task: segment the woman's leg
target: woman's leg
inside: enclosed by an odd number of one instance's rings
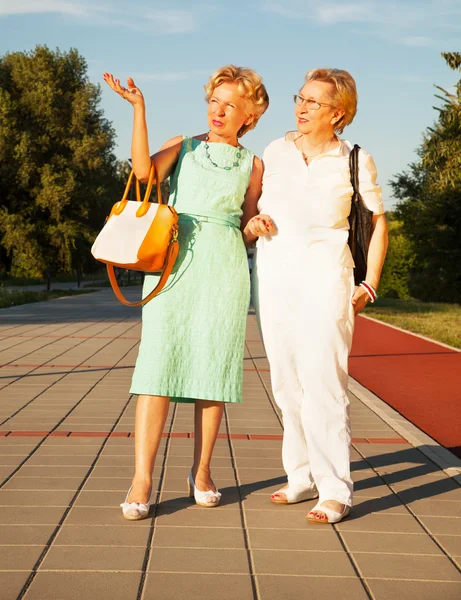
[[[211,478],[211,469],[210,464],[214,447],[219,430],[224,410],[224,403],[211,401],[200,400],[196,400],[195,405],[195,422],[194,445],[194,462],[192,470],[192,474],[197,489],[201,491],[216,491],[216,487]]]
[[[352,507],[352,497],[353,485],[350,473],[351,432],[347,391],[348,383],[348,357],[351,346],[354,321],[353,308],[350,302],[353,291],[353,281],[349,269],[344,269],[343,276],[335,280],[326,277],[316,294],[307,304],[311,310],[304,316],[302,329],[310,334],[299,340],[299,356],[304,394],[302,413],[302,421],[309,449],[312,472],[319,491],[319,503],[336,512],[342,513],[346,506]],[[325,520],[326,516],[319,509],[312,512],[316,518]]]
[[[132,489],[128,501],[130,502],[147,503],[149,499],[149,494],[152,484],[152,477],[155,461],[169,409],[170,401],[169,397],[145,395],[140,395],[137,402],[135,428],[135,474],[133,478]]]
[[[296,340],[298,333],[298,323],[292,308],[292,292],[287,292],[286,286],[279,285],[279,280],[272,277],[261,278],[256,267],[253,278],[253,288],[255,304],[259,320],[260,329],[270,366],[272,388],[275,401],[282,412],[284,429],[282,452],[283,466],[288,478],[287,487],[300,490],[310,488],[314,484],[310,466],[308,450],[301,419],[301,410],[303,395],[298,373]],[[285,494],[280,490],[272,495],[279,500],[287,500]]]

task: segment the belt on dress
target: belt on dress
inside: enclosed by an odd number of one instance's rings
[[[178,213],[179,218],[189,219],[195,222],[199,226],[203,223],[210,223],[219,225],[235,227],[236,228],[240,228],[240,217],[235,217],[231,216],[227,217],[223,217],[208,215],[203,215],[188,213]]]

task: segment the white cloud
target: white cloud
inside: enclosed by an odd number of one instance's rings
[[[89,16],[95,12],[110,12],[110,8],[98,7],[77,2],[68,2],[64,0],[17,0],[13,2],[10,0],[0,0],[0,15],[6,16],[10,15],[31,14],[50,13],[63,14],[84,17]]]
[[[446,30],[459,30],[461,19],[461,0],[420,0],[416,1],[402,0],[360,0],[356,2],[342,2],[327,0],[287,0],[282,3],[266,0],[262,6],[264,10],[289,19],[302,19],[311,21],[319,25],[328,26],[340,24],[367,24],[367,29],[362,33],[375,35],[392,42],[412,46],[426,47],[434,45],[434,35],[444,39]]]
[[[149,28],[154,27],[153,32],[168,33],[185,33],[195,31],[198,25],[196,15],[192,12],[180,10],[157,10],[148,12],[143,16],[150,21]]]
[[[154,34],[177,34],[195,31],[198,27],[198,13],[185,10],[163,9],[159,8],[155,10],[140,3],[127,3],[121,6],[127,6],[122,10],[108,4],[79,2],[63,0],[0,0],[0,17],[31,14],[52,14],[75,17],[92,24],[121,27],[139,31],[150,31]]]
[[[411,36],[409,37],[403,37],[400,41],[405,45],[409,46],[422,47],[429,47],[435,45],[432,39],[428,37],[420,36]]]

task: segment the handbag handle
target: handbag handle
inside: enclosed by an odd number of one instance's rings
[[[150,170],[144,201],[146,204],[149,200],[154,182],[156,179],[157,201],[158,204],[164,204],[157,170],[155,165],[153,161],[151,161],[151,165]]]
[[[121,303],[127,306],[143,306],[152,299],[159,294],[166,284],[175,263],[179,250],[179,244],[175,236],[170,243],[167,252],[164,267],[157,285],[146,297],[139,301],[134,302],[130,302],[125,298],[120,289],[114,271],[114,266],[110,264],[106,264],[108,274],[111,285],[116,296]]]
[[[136,181],[136,199],[141,205],[136,214],[139,218],[148,212],[149,206],[149,201],[154,181],[156,181],[157,197],[157,204],[164,204],[163,200],[160,183],[154,162],[152,160],[144,199],[141,202],[140,183],[136,177],[133,169],[131,170],[124,193],[117,207],[113,210],[113,214],[120,215],[123,211],[128,201],[128,195],[132,184],[133,176]]]
[[[350,170],[350,178],[354,193],[356,195],[359,191],[359,172],[358,157],[360,149],[359,145],[355,144],[350,154],[349,160]]]
[[[126,201],[132,185],[132,181],[134,176],[134,172],[135,171],[131,170],[125,189],[124,193],[122,197],[121,201]],[[139,179],[135,178],[136,183],[135,186],[136,196],[136,200],[141,203],[141,195],[140,184]]]

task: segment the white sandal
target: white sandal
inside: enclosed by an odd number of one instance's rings
[[[351,507],[346,505],[345,506],[342,512],[336,512],[331,509],[324,506],[319,502],[308,514],[306,517],[306,520],[311,523],[320,524],[331,524],[340,522],[343,518],[347,517],[350,512]],[[310,515],[315,511],[324,513],[328,519],[321,519],[314,517],[316,516],[310,517]]]
[[[204,492],[197,489],[192,475],[192,470],[191,470],[188,477],[187,482],[189,490],[189,497],[194,497],[195,503],[200,506],[208,508],[216,507],[219,505],[222,494],[217,490],[215,493],[212,489]],[[216,501],[211,500],[216,498]]]
[[[304,486],[288,484],[287,488],[279,490],[271,495],[271,501],[276,504],[293,504],[318,498],[319,494],[314,482],[310,487],[306,488]],[[285,494],[286,499],[278,498],[274,497],[281,494]]]
[[[150,503],[151,489],[149,495],[149,501],[146,503],[128,502],[128,498],[133,487],[131,486],[126,496],[125,502],[119,505],[122,507],[122,512],[125,519],[134,521],[137,520],[142,520],[148,517],[149,512],[150,508]]]

